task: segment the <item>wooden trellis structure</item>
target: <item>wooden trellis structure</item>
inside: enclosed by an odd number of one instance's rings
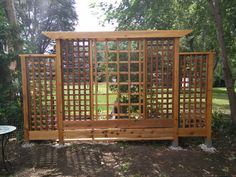
[[[66,139],[95,140],[105,139],[110,140],[154,140],[163,139],[176,140],[180,137],[191,136],[201,136],[211,140],[211,128],[212,76],[213,53],[207,52],[179,53],[179,38],[184,36],[191,32],[190,30],[176,30],[172,31],[135,31],[113,32],[44,32],[43,35],[56,40],[56,55],[34,54],[27,54],[21,55],[24,107],[25,140],[58,140],[62,144]]]

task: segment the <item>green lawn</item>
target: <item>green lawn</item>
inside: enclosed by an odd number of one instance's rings
[[[230,114],[229,106],[228,97],[227,93],[226,88],[213,88],[213,111],[217,111],[219,110],[224,113],[226,114]]]
[[[227,93],[226,88],[213,88],[213,111],[220,111],[225,114],[229,114],[230,113],[229,109],[229,105]],[[103,94],[106,93],[106,89],[107,89],[105,84],[99,84],[98,87],[98,92],[99,94]],[[107,100],[107,99],[106,95],[99,95],[98,98],[98,104],[106,104]],[[117,97],[117,95],[115,94],[113,95],[109,95],[109,102],[110,104],[114,103]],[[99,110],[103,112],[106,110],[106,106],[99,106]],[[108,91],[109,93],[113,93],[112,92],[109,87]],[[112,108],[110,105],[109,109],[109,113],[112,109]],[[94,103],[96,99],[94,95]],[[94,91],[95,93],[95,89],[94,87]]]
[[[219,111],[219,109],[222,113],[227,114],[229,115],[230,113],[229,106],[228,97],[227,93],[226,88],[213,88],[213,111]],[[106,97],[105,95],[103,96],[99,96],[98,101],[98,103],[106,103]],[[99,93],[106,93],[106,89],[105,85],[99,85]],[[116,97],[116,95],[110,95],[109,98],[109,102],[111,103],[115,101]],[[98,108],[102,111],[104,111],[107,109],[104,107],[100,107]],[[110,109],[109,111],[111,111]]]

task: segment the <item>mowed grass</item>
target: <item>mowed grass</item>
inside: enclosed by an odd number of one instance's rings
[[[212,98],[213,104],[213,111],[219,111],[219,110],[223,113],[229,115],[230,113],[229,102],[226,88],[218,87],[217,88],[213,88],[213,100]]]
[[[219,110],[223,113],[229,115],[230,113],[229,102],[226,88],[219,87],[221,88],[213,88],[213,97],[212,101],[213,105],[213,112],[215,111],[219,111]],[[103,97],[103,95],[98,97],[98,103],[102,104],[104,103],[105,105],[107,99],[105,95]],[[106,93],[106,86],[101,84],[98,88],[98,93]],[[115,95],[109,95],[109,103],[114,103],[116,99],[117,96]],[[105,107],[103,107],[99,108],[103,111],[104,111]],[[111,93],[111,91],[108,92]]]
[[[213,100],[212,98],[213,104],[213,112],[215,111],[219,111],[219,110],[223,113],[229,115],[230,113],[228,97],[226,88],[218,87],[217,88],[213,88]],[[108,89],[108,93],[113,95],[110,95],[108,97],[105,95],[101,95],[97,96],[97,103],[100,104],[106,104],[107,102],[107,98],[109,104],[113,104],[116,100],[117,99],[117,95],[116,93],[112,94],[112,92],[111,89],[106,87],[106,84],[102,83],[104,84],[100,83],[102,84],[98,84],[98,94],[103,94],[107,93],[107,89]],[[105,106],[98,106],[98,109],[102,112],[106,112],[107,107]],[[96,96],[94,95],[94,104],[96,104]],[[112,106],[109,107],[109,113],[112,109]],[[95,86],[94,88],[94,92],[95,94]],[[165,97],[166,97],[166,95],[162,96]]]

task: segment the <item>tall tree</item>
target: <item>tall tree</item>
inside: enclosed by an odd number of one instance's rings
[[[100,3],[95,3],[90,6],[95,9],[99,8],[103,10],[103,14],[100,14],[103,22],[114,23],[118,23],[117,30],[132,30],[136,29],[142,30],[157,29],[161,30],[162,29],[194,29],[193,33],[186,37],[183,41],[182,49],[186,51],[195,51],[199,50],[204,51],[208,51],[216,48],[217,40],[212,37],[216,35],[216,33],[214,30],[214,24],[207,5],[208,5],[206,0],[197,0],[199,1],[191,0],[148,0],[121,0],[120,4]]]
[[[17,60],[18,48],[21,44],[21,41],[19,37],[19,33],[20,31],[18,27],[15,23],[16,23],[14,15],[14,9],[11,2],[6,0],[0,2],[0,32],[1,30],[0,37],[0,124],[12,124],[18,126],[20,126],[22,122],[22,112],[20,98],[19,94],[20,92],[19,82],[18,78],[19,70],[12,70],[16,68],[8,66],[13,62]],[[10,2],[9,6],[5,4]]]
[[[217,36],[220,48],[221,61],[223,68],[223,72],[227,90],[229,101],[231,113],[231,118],[234,125],[236,126],[236,95],[234,85],[235,80],[234,79],[232,74],[231,69],[229,65],[229,60],[225,42],[225,38],[223,26],[222,19],[220,11],[220,5],[219,0],[209,0],[210,8],[211,6],[212,11],[215,21],[216,28],[217,32]]]
[[[14,0],[5,0],[5,7],[6,15],[8,19],[9,22],[13,24],[16,24],[17,23],[16,14],[14,2]]]
[[[18,0],[16,2],[16,8],[18,20],[22,27],[23,27],[23,31],[22,36],[25,42],[25,46],[24,47],[28,52],[33,53],[44,53],[52,41],[45,37],[40,33],[43,31],[73,31],[78,20],[74,5],[75,5],[75,0]]]
[[[103,10],[103,14],[100,14],[103,22],[114,23],[118,23],[117,30],[149,29],[193,29],[193,33],[181,40],[182,44],[182,51],[216,51],[216,56],[215,75],[220,81],[222,78],[225,80],[228,92],[232,120],[235,125],[236,106],[235,103],[236,102],[234,90],[234,82],[236,78],[236,44],[235,40],[236,28],[236,1],[221,1],[218,11],[215,6],[219,0],[167,0],[121,0],[120,3],[113,4],[107,3],[96,3],[90,6],[95,9],[98,8]],[[209,2],[213,8],[215,16],[219,19],[220,11],[222,14],[223,20],[215,26],[214,19],[211,13]],[[216,65],[221,60],[223,65]],[[227,41],[223,45],[222,41]],[[216,35],[219,37],[217,41]],[[224,73],[224,77],[220,74]],[[219,56],[220,51],[221,51],[221,55]],[[219,26],[221,26],[221,30]],[[221,72],[222,68],[223,72]]]

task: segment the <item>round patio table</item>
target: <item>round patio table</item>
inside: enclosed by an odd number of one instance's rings
[[[8,169],[6,165],[5,149],[6,145],[8,141],[9,137],[8,135],[15,131],[16,129],[16,127],[15,126],[5,125],[0,125],[0,134],[1,140],[0,138],[1,142],[2,156],[2,162],[4,169],[8,171]]]

